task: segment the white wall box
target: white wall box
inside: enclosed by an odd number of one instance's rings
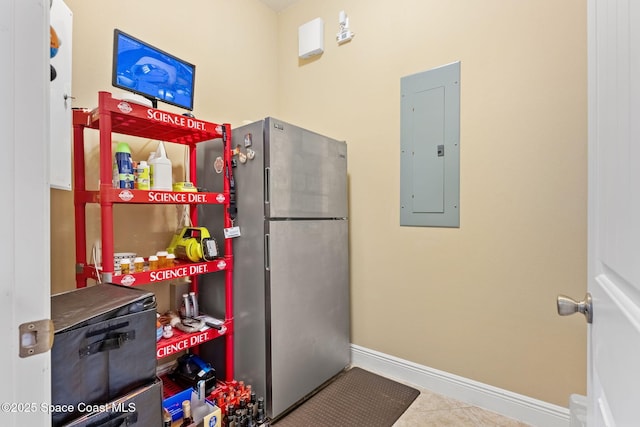
[[[299,53],[300,58],[305,59],[323,53],[324,47],[324,23],[322,18],[317,18],[300,26],[298,31]]]

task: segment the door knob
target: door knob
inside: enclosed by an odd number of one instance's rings
[[[593,319],[593,311],[591,294],[587,293],[584,300],[579,302],[565,295],[559,295],[557,298],[557,311],[560,316],[565,316],[580,312],[585,316],[587,323],[591,324]]]

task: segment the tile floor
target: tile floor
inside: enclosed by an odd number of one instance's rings
[[[432,392],[418,387],[411,386],[418,389],[421,393],[407,410],[396,422],[392,427],[408,427],[429,426],[438,427],[442,426],[461,427],[530,427],[529,425],[503,416]]]

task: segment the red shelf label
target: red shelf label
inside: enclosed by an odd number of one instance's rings
[[[144,190],[120,189],[107,188],[103,187],[103,192],[106,201],[116,203],[130,203],[153,204],[224,204],[227,200],[227,196],[223,193],[189,192],[151,191]]]
[[[151,108],[147,108],[146,115],[147,119],[157,122],[164,123],[181,127],[192,130],[197,130],[205,132],[214,132],[218,134],[222,134],[222,128],[220,125],[214,124],[188,117],[174,114],[167,112]],[[213,126],[213,130],[209,128]]]
[[[186,263],[172,268],[156,270],[124,275],[113,275],[110,283],[120,284],[127,286],[135,286],[143,284],[152,283],[168,280],[220,271],[226,269],[228,264],[224,259],[214,260],[215,261],[196,263]]]
[[[168,339],[163,338],[158,342],[157,351],[157,358],[162,358],[198,345],[223,335],[225,330],[221,333],[214,329],[210,329],[192,334],[187,334],[174,329],[174,336]]]
[[[99,130],[101,117],[110,116],[111,124],[110,130],[111,132],[189,145],[222,137],[226,125],[213,123],[182,115],[160,110],[114,98],[107,92],[99,92],[99,106],[90,112],[82,111],[74,111],[74,125],[80,125]]]

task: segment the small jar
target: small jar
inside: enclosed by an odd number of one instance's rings
[[[173,330],[171,325],[165,325],[163,328],[162,337],[167,338],[169,338],[173,336]]]
[[[135,273],[139,273],[144,271],[144,258],[142,257],[136,257],[134,260],[134,271]]]
[[[166,251],[158,251],[156,254],[158,261],[159,267],[160,269],[165,268],[167,267],[166,256],[167,258],[168,252]]]
[[[130,266],[131,262],[130,259],[125,258],[120,261],[120,266],[121,274],[124,275],[129,274],[130,272]]]
[[[157,270],[160,268],[159,265],[159,260],[157,256],[155,255],[151,255],[148,260],[149,262],[149,270]]]
[[[175,254],[171,253],[169,253],[166,257],[166,268],[170,268],[175,266]]]

